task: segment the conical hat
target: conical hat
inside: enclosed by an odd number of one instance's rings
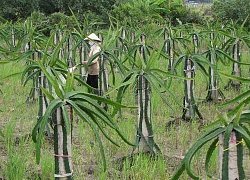
[[[85,40],[89,40],[100,41],[101,43],[101,39],[95,34],[93,33],[91,34],[84,39]]]

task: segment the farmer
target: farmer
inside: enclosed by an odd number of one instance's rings
[[[99,66],[99,56],[96,57],[96,58],[91,61],[91,63],[86,62],[88,61],[83,61],[82,64],[84,65],[88,65],[88,71],[87,84],[94,88],[95,88],[94,93],[98,95],[98,84]],[[90,46],[89,59],[94,55],[99,52],[100,52],[100,46],[101,40],[96,34],[92,33],[87,37],[83,40],[88,41],[88,42]],[[88,91],[92,92],[91,90]]]

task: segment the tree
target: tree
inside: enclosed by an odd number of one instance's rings
[[[132,67],[128,68],[129,67],[125,68],[126,71],[123,76],[122,83],[115,87],[111,92],[118,89],[117,102],[122,102],[123,97],[125,92],[131,85],[135,85],[134,87],[136,92],[135,99],[136,103],[138,107],[138,115],[136,139],[136,146],[133,148],[139,152],[148,152],[151,154],[155,154],[155,149],[158,153],[159,149],[154,139],[153,128],[153,115],[151,109],[151,95],[153,90],[157,95],[159,95],[168,106],[173,109],[169,103],[167,98],[161,91],[165,92],[174,98],[173,94],[169,90],[166,84],[167,78],[181,78],[181,77],[162,70],[158,67],[155,66],[161,58],[166,56],[162,53],[162,49],[158,50],[154,49],[147,45],[146,38],[145,34],[141,34],[138,44],[136,44],[137,40],[131,44],[127,42],[126,44],[127,50],[124,57],[125,57],[124,61],[128,61]]]
[[[60,10],[58,6],[55,2],[54,0],[47,0],[45,1],[39,0],[39,10],[45,14],[48,15],[52,14],[56,12],[60,12]]]
[[[186,154],[179,167],[171,179],[175,180],[179,178],[185,169],[187,173],[192,179],[199,179],[201,178],[194,174],[190,167],[191,163],[193,157],[200,148],[205,144],[212,140],[213,140],[208,150],[207,151],[205,165],[205,169],[208,177],[212,178],[214,176],[208,173],[208,165],[210,161],[212,153],[214,152],[217,147],[219,147],[219,155],[218,159],[219,165],[219,179],[225,180],[228,179],[244,179],[245,177],[243,166],[243,143],[245,143],[250,150],[250,140],[249,125],[249,121],[246,121],[246,118],[249,118],[249,110],[243,111],[242,110],[244,106],[240,106],[240,108],[235,112],[236,109],[228,114],[229,115],[223,114],[225,115],[218,114],[220,119],[216,121],[217,125],[208,131],[201,137],[195,142]],[[218,124],[222,124],[221,126]]]
[[[159,36],[164,35],[165,45],[165,50],[164,48],[165,53],[169,56],[168,71],[175,71],[173,72],[177,73],[176,69],[173,69],[174,62],[176,57],[175,57],[177,53],[176,47],[176,43],[177,44],[182,41],[183,38],[180,35],[180,31],[179,33],[178,28],[174,28],[170,25],[169,25],[165,27],[164,28],[159,30]]]
[[[247,32],[244,28],[245,21],[241,26],[239,26],[233,23],[229,25],[226,29],[226,31],[224,31],[220,32],[226,36],[228,40],[225,43],[225,51],[226,51],[231,55],[233,60],[234,60],[233,65],[232,71],[232,75],[237,75],[235,76],[241,77],[241,71],[240,64],[245,64],[241,62],[241,59],[242,49],[245,45],[249,50],[250,46],[250,41],[249,36]],[[240,82],[233,80],[228,82],[228,87],[232,86],[234,89],[239,90],[241,85]]]
[[[14,0],[16,1],[8,0],[3,0],[3,2],[1,2],[0,13],[1,11],[0,16],[2,16],[4,19],[12,21],[16,21],[20,19],[21,18],[27,18],[33,11],[38,10],[38,0]]]
[[[178,44],[179,51],[178,54],[178,58],[176,58],[175,62],[173,67],[175,68],[180,64],[182,64],[183,76],[187,78],[184,81],[184,89],[183,110],[182,119],[190,120],[195,119],[196,113],[201,120],[202,116],[198,109],[198,107],[195,101],[194,94],[194,90],[195,72],[196,70],[200,70],[203,75],[207,77],[208,75],[205,69],[205,65],[207,65],[211,66],[210,62],[199,52],[197,51],[198,45],[198,33],[200,32],[196,32],[193,28],[185,30],[188,32],[191,30],[191,33],[187,34],[187,37],[183,38],[185,42],[181,44]],[[191,27],[186,27],[189,28]]]
[[[218,28],[216,25],[212,25],[208,23],[207,25],[207,29],[201,33],[205,36],[204,40],[207,45],[207,49],[204,53],[209,60],[212,66],[209,67],[209,76],[208,89],[208,93],[206,97],[206,101],[212,101],[216,103],[220,100],[225,99],[225,97],[222,91],[220,90],[219,85],[219,75],[217,71],[218,63],[219,61],[223,63],[223,65],[228,65],[227,59],[231,59],[232,60],[228,54],[224,51],[223,46],[224,45],[223,36],[219,32]]]
[[[116,18],[119,22],[121,22],[123,26],[139,27],[143,27],[146,23],[150,23],[157,22],[164,23],[165,21],[163,17],[168,11],[166,8],[167,3],[162,1],[162,2],[154,0],[146,0],[148,1],[140,0],[133,0],[131,1],[127,1],[123,3],[116,3],[116,5],[112,11],[111,10],[111,15]]]
[[[224,2],[222,1],[214,1],[214,3],[212,7],[213,13],[213,17],[215,20],[220,22],[225,25],[231,22],[231,19],[239,25],[242,25],[245,20],[247,19],[246,24],[245,22],[244,27],[250,28],[250,23],[249,14],[250,2],[247,0],[233,0],[231,1]]]

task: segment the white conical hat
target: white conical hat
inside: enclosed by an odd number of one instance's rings
[[[101,40],[96,34],[92,33],[91,34],[84,39],[84,40],[88,40],[101,41]]]

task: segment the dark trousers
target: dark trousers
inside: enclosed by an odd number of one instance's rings
[[[99,94],[98,89],[98,75],[88,75],[87,80],[87,84],[94,88],[95,88],[95,90],[89,89],[88,91],[91,93],[93,93],[97,95]]]

